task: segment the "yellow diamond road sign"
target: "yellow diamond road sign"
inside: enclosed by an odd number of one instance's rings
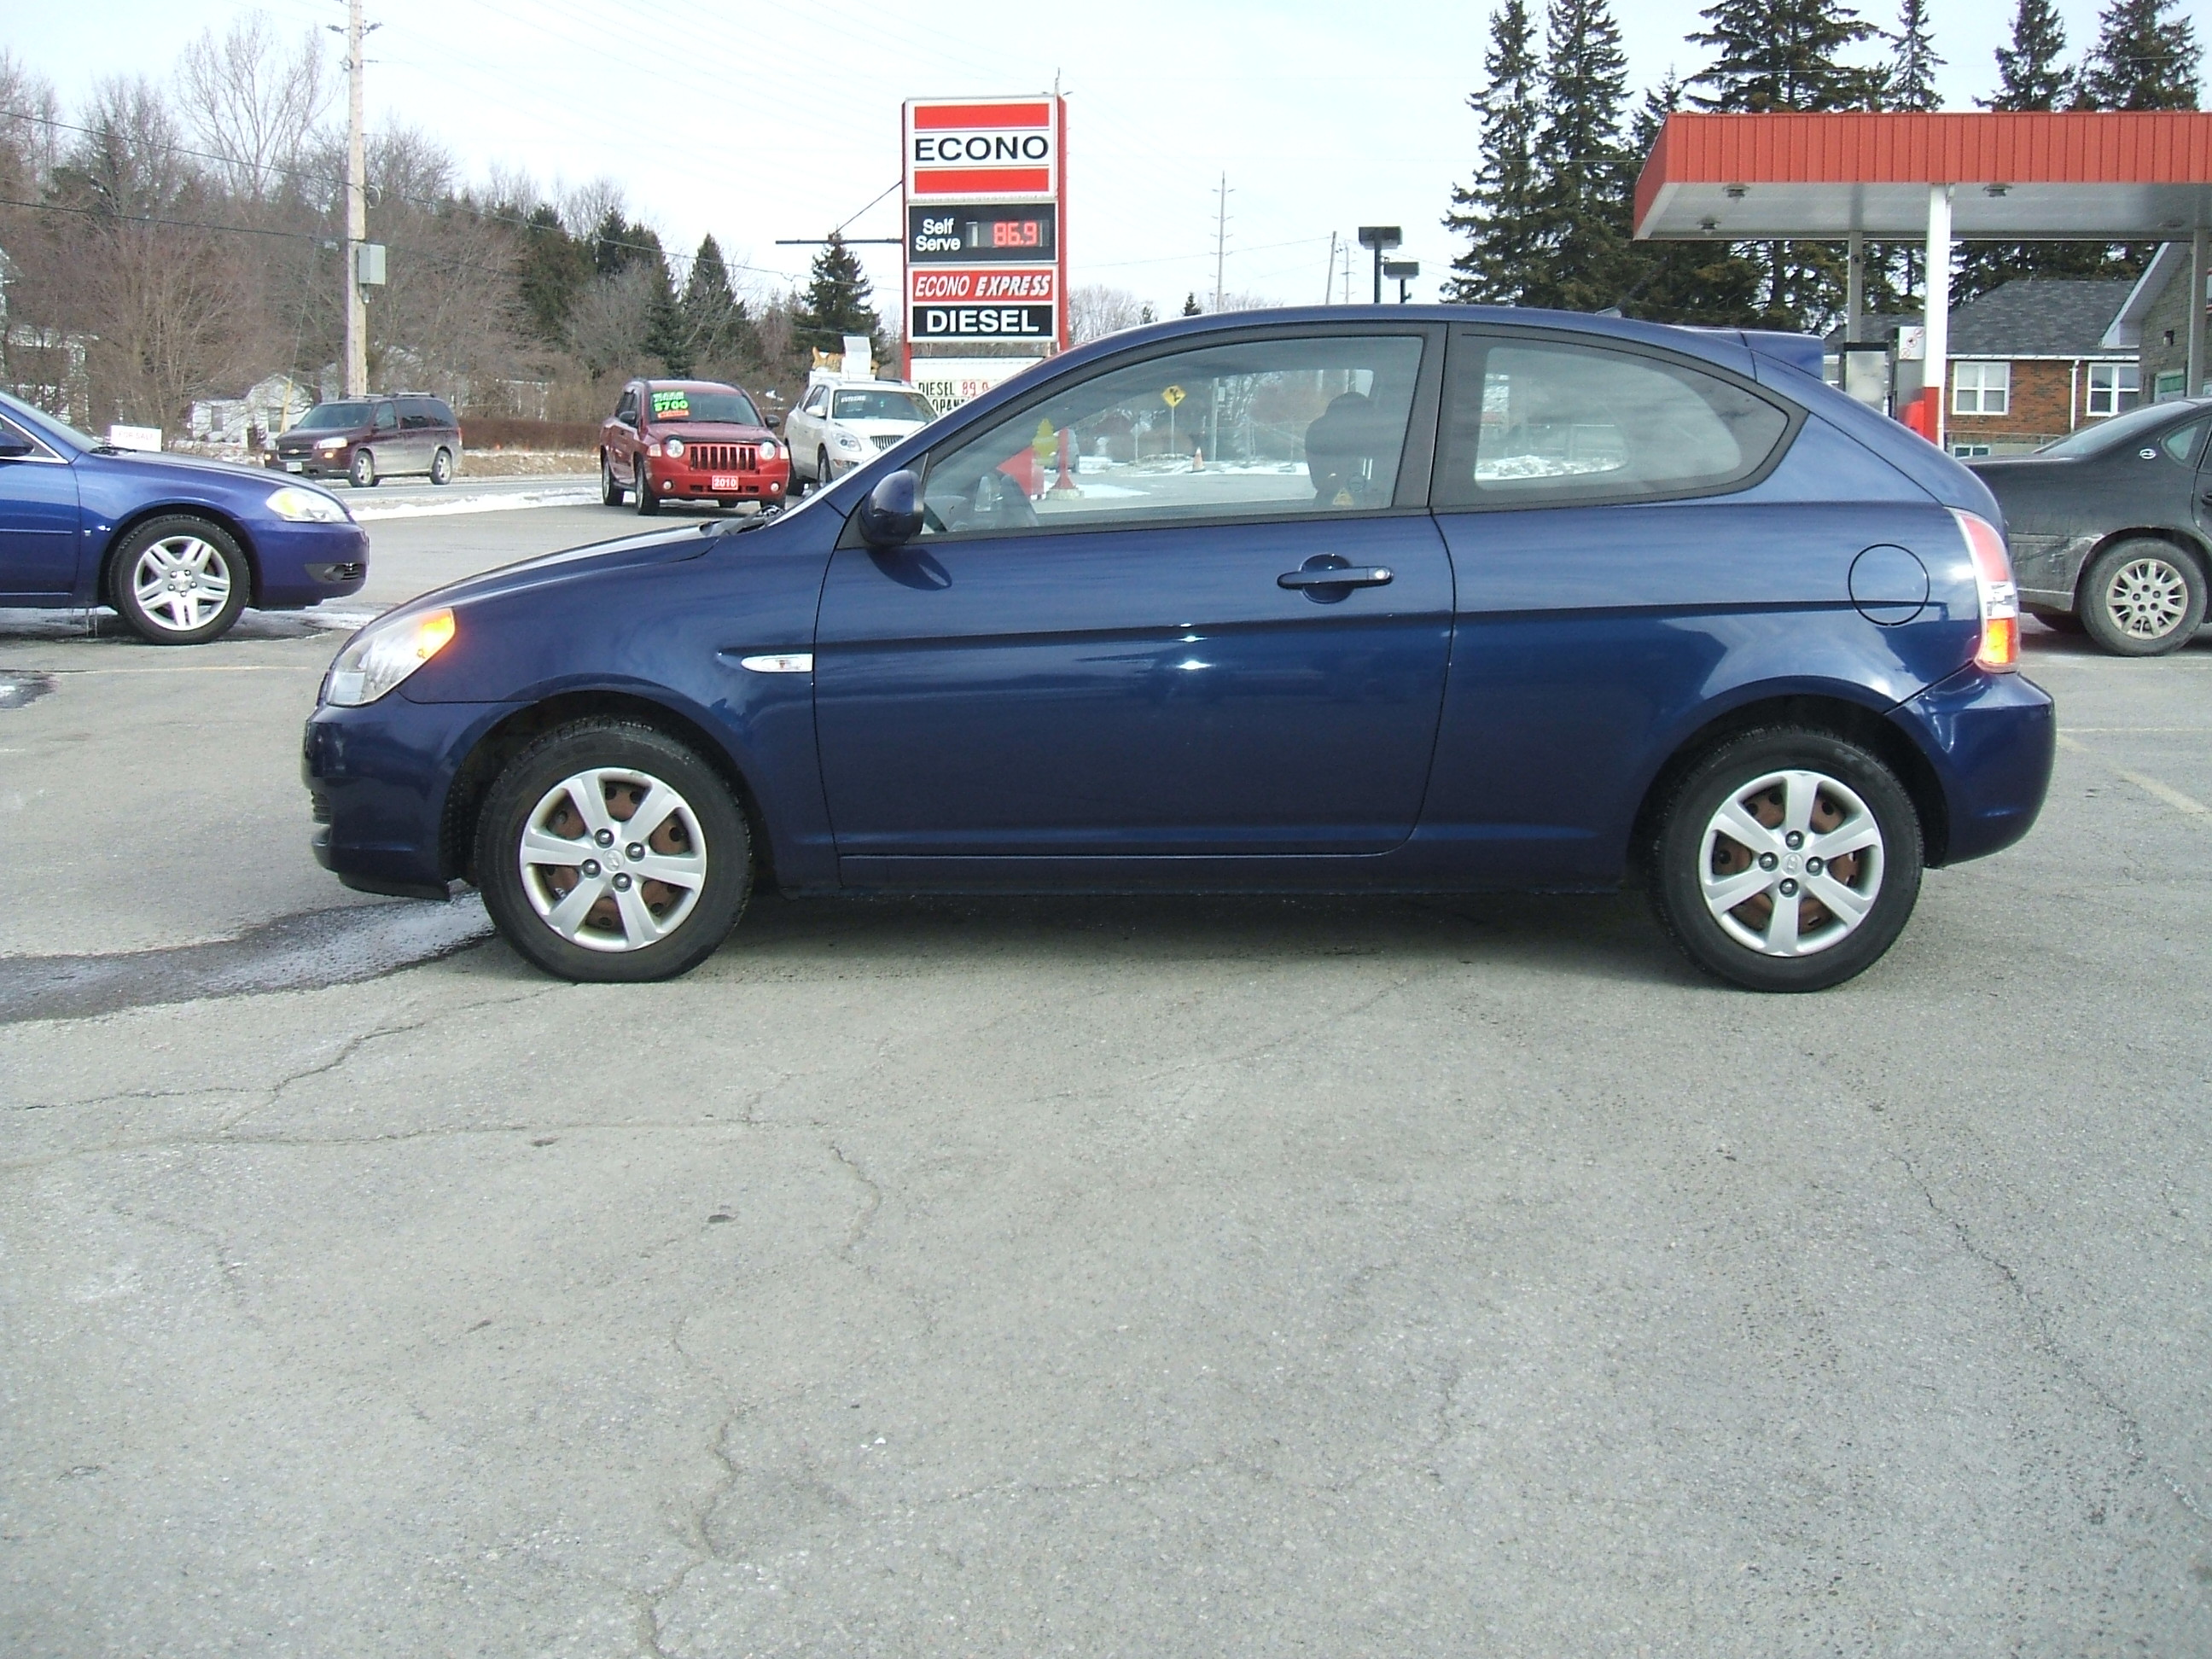
[[[1187,395],[1183,388],[1177,385],[1171,385],[1164,390],[1161,395],[1164,404],[1172,410],[1184,401]]]

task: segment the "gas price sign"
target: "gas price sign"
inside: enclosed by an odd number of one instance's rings
[[[1055,204],[972,204],[945,207],[909,206],[908,211],[908,258],[910,264],[998,262],[1038,264],[1054,263],[1057,257]]]
[[[908,100],[904,108],[905,267],[909,378],[931,357],[946,358],[963,344],[1027,343],[1047,352],[1066,343],[1064,222],[1066,102],[1055,94],[1018,98]]]

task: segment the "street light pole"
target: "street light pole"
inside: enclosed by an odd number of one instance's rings
[[[1395,226],[1363,226],[1358,230],[1358,239],[1360,245],[1371,250],[1373,256],[1373,303],[1379,305],[1382,301],[1382,257],[1385,251],[1397,248],[1402,242],[1401,228]]]
[[[1398,302],[1402,305],[1409,302],[1409,283],[1421,274],[1419,261],[1393,260],[1384,262],[1382,267],[1382,276],[1397,282],[1399,289]]]
[[[361,250],[366,240],[365,143],[363,128],[363,0],[349,0],[346,67],[349,83],[349,112],[346,190],[346,236],[343,260],[345,350],[344,391],[348,397],[363,397],[368,392],[366,307],[360,282]]]

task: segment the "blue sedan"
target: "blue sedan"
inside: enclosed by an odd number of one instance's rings
[[[1814,990],[1863,971],[1905,926],[1924,866],[1991,854],[2027,833],[2045,797],[2055,741],[2051,700],[2017,673],[2018,609],[1995,502],[1964,467],[1820,382],[1814,341],[1527,311],[1391,307],[1248,313],[1180,320],[1086,345],[1014,378],[781,516],[666,531],[543,558],[433,593],[362,630],[335,660],[305,736],[319,858],[355,888],[434,897],[472,881],[513,945],[547,971],[576,980],[639,981],[684,972],[718,948],[759,879],[791,892],[1599,890],[1640,880],[1674,939],[1705,969],[1757,989]]]
[[[0,607],[80,607],[110,604],[140,637],[156,644],[201,644],[227,633],[247,604],[264,609],[302,608],[359,591],[367,577],[368,539],[342,502],[324,490],[254,469],[176,455],[124,451],[101,442],[15,398],[0,393]]]

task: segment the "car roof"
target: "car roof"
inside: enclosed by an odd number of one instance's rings
[[[641,377],[638,383],[647,386],[688,390],[706,390],[744,392],[744,388],[732,383],[693,379],[653,377]]]

